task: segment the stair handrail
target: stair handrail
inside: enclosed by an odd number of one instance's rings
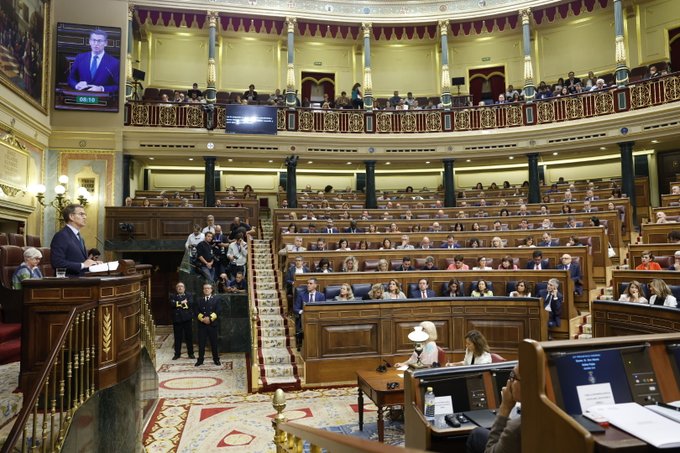
[[[23,434],[20,451],[24,451],[28,448],[35,449],[39,448],[38,442],[42,440],[42,451],[60,451],[76,410],[90,398],[97,391],[93,364],[96,364],[95,330],[97,302],[91,302],[71,309],[53,347],[39,372],[31,390],[23,395],[23,405],[5,442],[0,450],[0,453],[8,453],[15,450],[15,445]],[[69,359],[67,370],[63,370],[64,361],[59,362],[60,352],[62,357],[66,357],[66,343],[74,344],[73,331],[76,327],[75,342],[84,342],[87,334],[87,344],[84,349],[74,351],[75,368]],[[61,396],[60,411],[56,413],[57,379],[57,364],[62,364],[62,374],[58,390]],[[43,412],[42,435],[38,440],[38,414],[42,403],[38,400],[42,394],[43,398],[42,404]],[[27,423],[32,413],[32,438],[27,438]],[[58,433],[55,439],[54,420],[58,413],[59,419]],[[49,427],[51,447],[46,448],[48,437],[46,432]],[[84,373],[83,368],[89,364],[89,369]],[[69,395],[64,401],[64,394],[67,390]],[[81,322],[85,325],[83,329],[78,329]],[[52,399],[50,399],[50,384],[52,388]],[[51,424],[48,428],[48,412]],[[26,441],[30,441],[32,445],[28,446]],[[83,382],[86,383],[83,393]],[[54,379],[50,382],[50,375]],[[69,351],[73,353],[72,347]],[[48,407],[50,401],[52,406]]]
[[[310,445],[309,451],[329,451],[336,453],[422,453],[423,450],[393,446],[378,442],[328,431],[296,423],[288,422],[283,414],[286,404],[283,390],[277,389],[273,398],[273,407],[278,412],[271,422],[274,429],[274,442],[277,453],[290,453],[303,451],[305,443]]]

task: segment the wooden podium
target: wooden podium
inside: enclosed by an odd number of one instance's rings
[[[79,312],[86,308],[87,313],[82,313],[82,325],[70,334],[84,345],[80,352],[70,352],[70,356],[76,358],[75,363],[88,362],[92,383],[95,389],[105,389],[131,376],[139,367],[141,340],[141,295],[143,274],[137,272],[133,260],[121,260],[117,271],[110,276],[106,273],[92,274],[78,278],[57,278],[29,279],[24,282],[24,295],[21,364],[19,387],[25,394],[31,389],[58,342],[64,327]]]

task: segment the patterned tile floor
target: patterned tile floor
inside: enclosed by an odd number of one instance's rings
[[[159,370],[159,395],[161,400],[145,432],[144,443],[147,453],[221,451],[225,452],[254,453],[275,451],[272,441],[273,433],[271,422],[276,413],[272,406],[272,394],[247,394],[246,389],[246,362],[243,354],[221,354],[222,367],[218,367],[207,361],[202,367],[193,367],[194,361],[186,358],[172,361],[172,337],[159,328],[157,361]],[[289,420],[350,435],[377,440],[376,425],[376,407],[371,404],[365,404],[364,431],[358,431],[357,394],[356,387],[341,388],[297,391],[286,394],[287,404],[284,414]],[[386,426],[386,443],[403,446],[404,436],[402,423],[389,421]]]

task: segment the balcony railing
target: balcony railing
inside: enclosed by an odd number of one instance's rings
[[[442,110],[376,110],[372,111],[337,109],[327,110],[303,108],[291,109],[279,108],[277,118],[277,131],[346,134],[397,134],[463,132],[539,125],[606,116],[680,101],[680,73],[675,73],[663,77],[639,81],[620,88],[612,88],[572,95],[552,98],[531,103],[513,103]],[[143,127],[205,128],[210,125],[217,129],[225,129],[225,104],[215,104],[214,110],[201,104],[182,104],[132,101],[125,104],[125,125]]]

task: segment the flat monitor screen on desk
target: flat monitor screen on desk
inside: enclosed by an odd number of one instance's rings
[[[435,396],[452,396],[453,408],[456,413],[459,413],[481,408],[486,408],[486,398],[484,394],[484,388],[483,375],[479,373],[454,376],[445,376],[422,379],[420,384],[423,394],[427,387],[432,387]],[[480,407],[480,401],[484,401],[484,405]]]
[[[549,361],[553,371],[553,382],[558,403],[568,414],[582,414],[582,408],[578,388],[592,385],[609,383],[615,403],[633,402],[633,400],[624,365],[621,351],[617,349],[582,351],[571,353],[553,353]]]
[[[502,388],[507,385],[507,382],[511,373],[514,370],[511,368],[506,368],[504,369],[495,369],[491,371],[493,382],[494,390],[496,398],[497,406],[500,406],[502,399]]]
[[[668,344],[667,348],[671,358],[672,366],[674,367],[677,381],[680,382],[680,343],[676,343],[674,344]]]

